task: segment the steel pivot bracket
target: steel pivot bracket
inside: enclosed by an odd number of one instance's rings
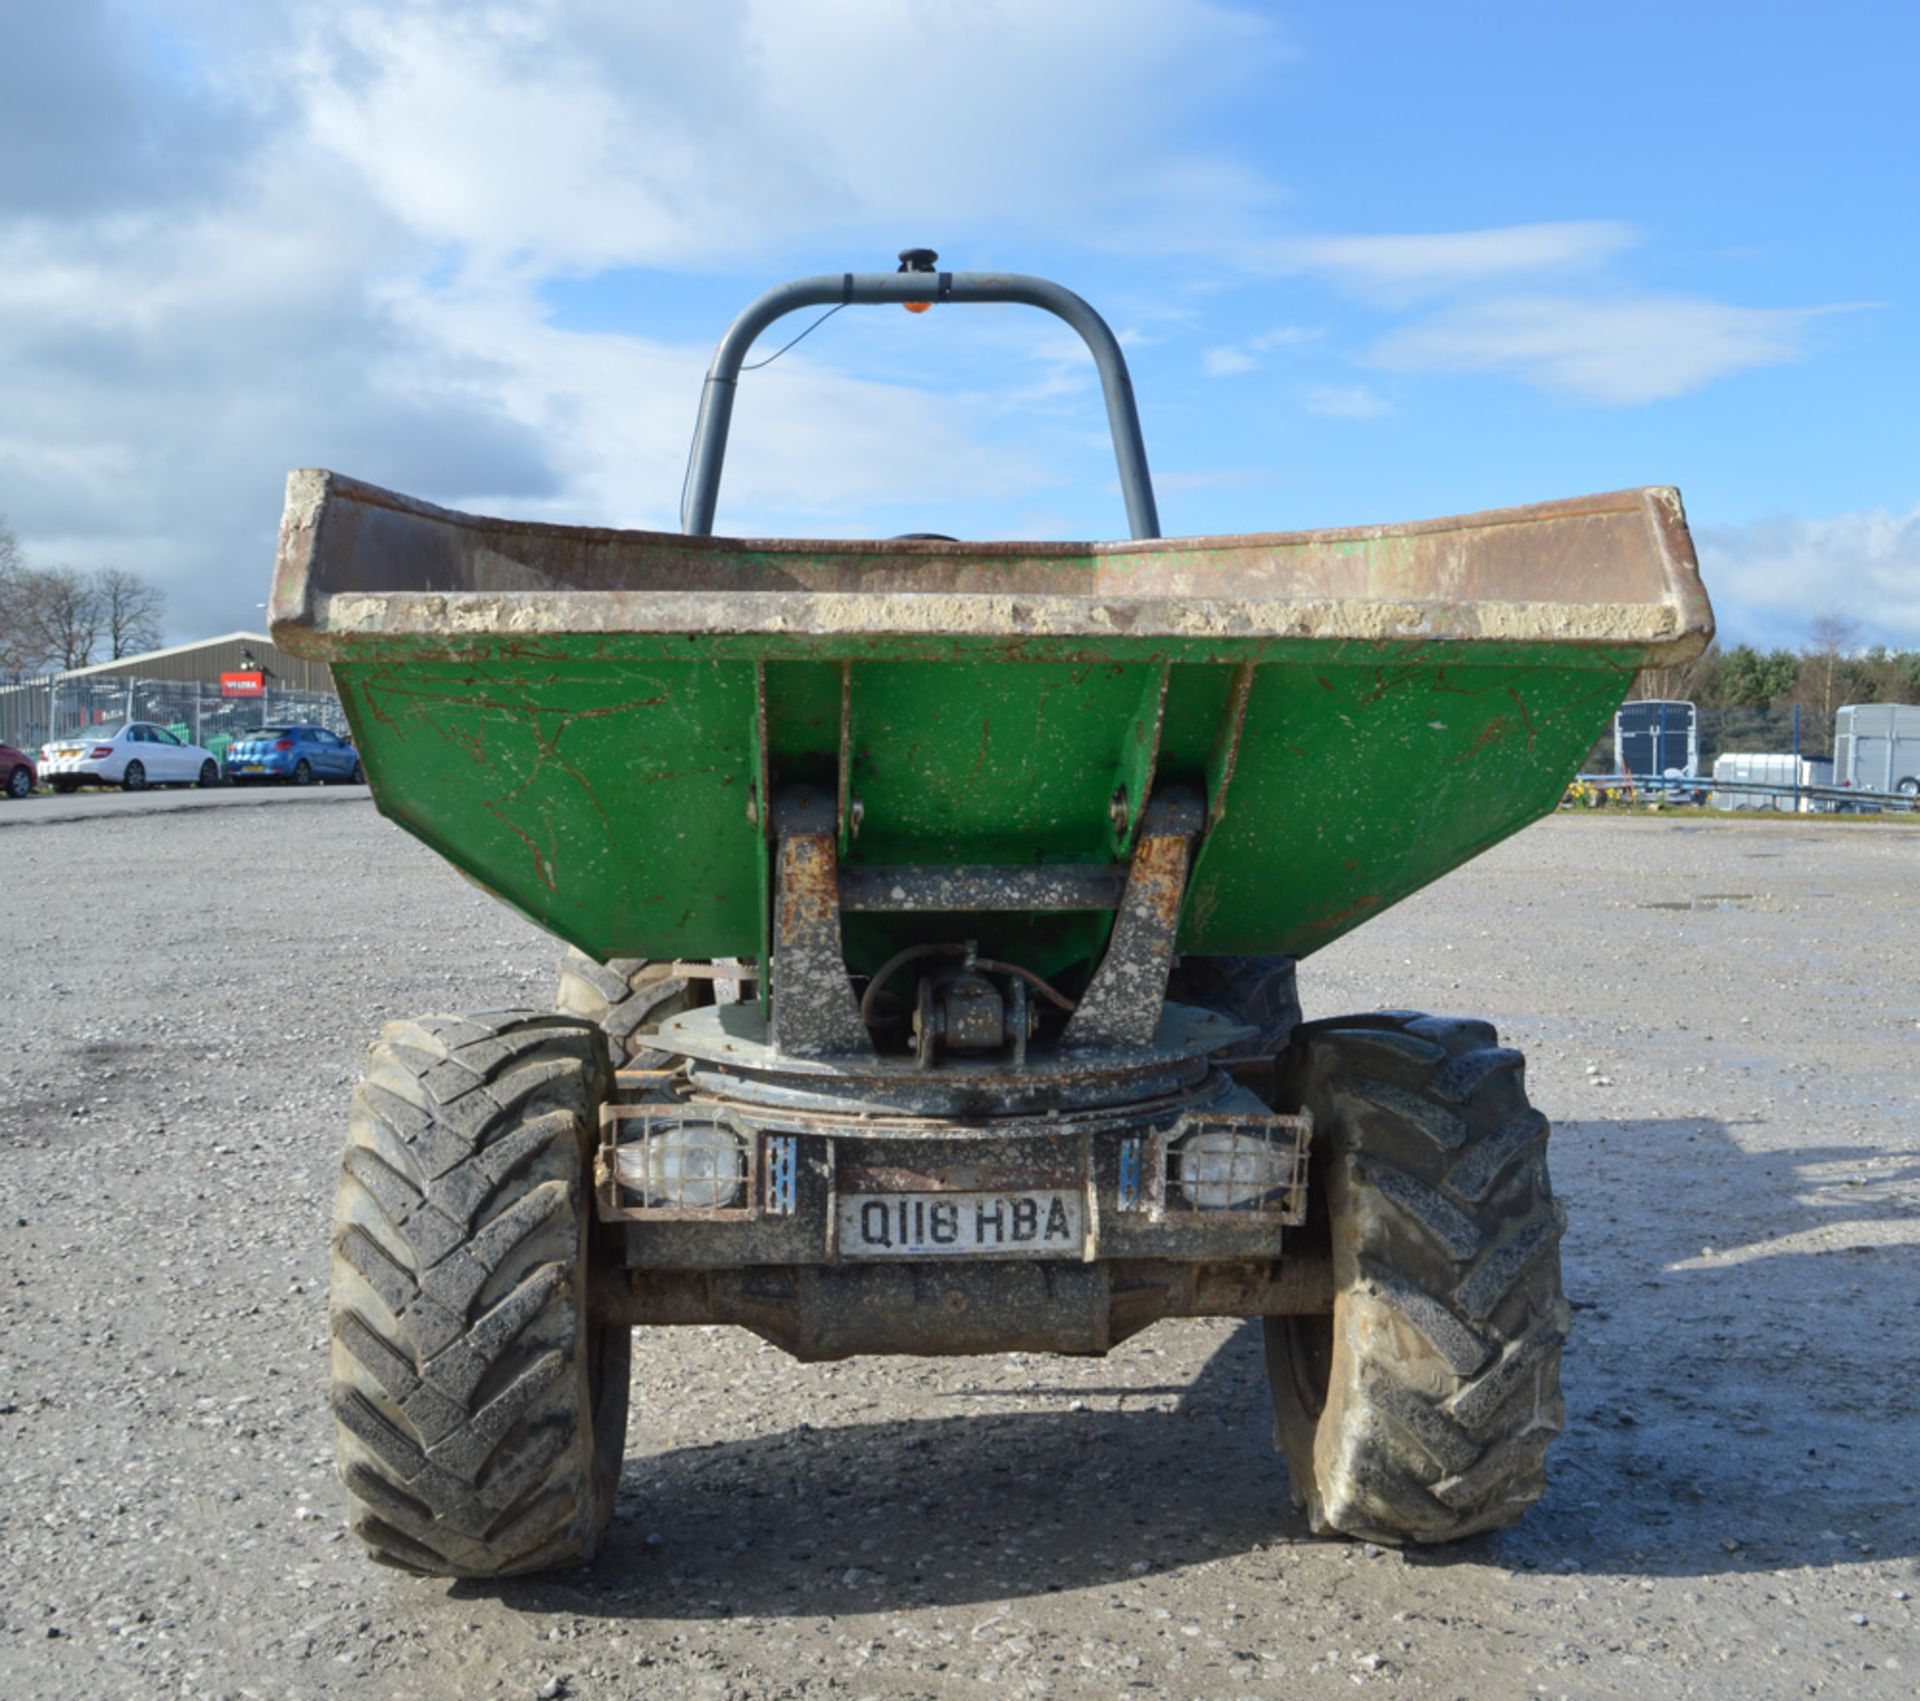
[[[1062,1055],[1150,1045],[1159,1024],[1172,964],[1195,841],[1206,815],[1199,794],[1184,788],[1167,788],[1157,792],[1143,813],[1125,887],[1104,956],[1060,1038]]]
[[[799,786],[782,789],[773,799],[774,865],[774,912],[771,957],[771,1042],[775,1052],[796,1057],[872,1057],[876,1050],[860,1015],[844,960],[840,915],[837,806],[833,795]]]

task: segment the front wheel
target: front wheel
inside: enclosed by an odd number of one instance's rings
[[[303,757],[297,764],[291,776],[292,782],[295,786],[304,787],[311,784],[313,777],[313,771],[309,761]]]
[[[1557,1373],[1570,1318],[1559,1274],[1563,1212],[1552,1196],[1544,1157],[1549,1125],[1525,1098],[1522,1054],[1499,1046],[1486,1022],[1385,1013],[1307,1024],[1296,1031],[1280,1071],[1276,1101],[1281,1110],[1308,1109],[1313,1117],[1308,1237],[1331,1250],[1335,1296],[1332,1316],[1268,1320],[1267,1350],[1279,1445],[1313,1529],[1392,1543],[1446,1541],[1510,1525],[1545,1491],[1545,1450],[1565,1421]]]
[[[122,789],[129,792],[143,791],[147,785],[147,778],[143,763],[131,761],[123,772]]]
[[[616,958],[603,962],[569,946],[559,962],[555,1002],[557,1011],[593,1024],[605,1035],[615,1067],[656,1068],[668,1064],[670,1055],[650,1049],[645,1042],[664,1021],[710,1000],[711,983],[676,974],[673,962],[639,958]]]
[[[9,796],[15,799],[25,799],[33,790],[33,776],[24,763],[13,767],[7,776],[6,791]]]
[[[200,788],[205,789],[215,787],[219,782],[219,773],[217,765],[209,758],[200,767],[197,783]]]
[[[365,776],[362,764],[356,759],[347,783],[355,785],[365,785]]]
[[[496,1578],[587,1561],[609,1518],[621,1468],[627,1414],[630,1337],[624,1326],[594,1326],[587,1312],[594,1220],[589,1171],[599,1107],[610,1087],[604,1042],[592,1027],[559,1017],[514,1013],[467,1018],[443,1015],[389,1024],[370,1052],[365,1079],[355,1093],[335,1212],[332,1269],[332,1404],[351,1524],[376,1560],[427,1575]]]

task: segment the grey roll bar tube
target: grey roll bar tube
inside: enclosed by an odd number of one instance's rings
[[[1159,522],[1131,381],[1119,343],[1102,317],[1080,296],[1048,280],[1026,275],[906,271],[902,272],[825,275],[796,280],[765,292],[740,313],[721,340],[704,384],[682,516],[683,531],[690,536],[711,534],[737,382],[746,354],[760,334],[785,314],[814,305],[1007,302],[1034,306],[1054,314],[1078,331],[1092,354],[1100,375],[1133,539],[1159,538]]]

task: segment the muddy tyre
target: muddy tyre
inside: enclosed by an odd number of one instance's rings
[[[644,1040],[664,1021],[706,1001],[707,984],[674,974],[672,963],[641,958],[616,958],[603,963],[570,947],[559,963],[555,1010],[594,1025],[605,1035],[614,1067],[665,1068],[672,1058],[647,1047]]]
[[[630,1339],[627,1329],[591,1326],[586,1308],[594,1229],[589,1173],[593,1132],[609,1080],[602,1042],[593,1028],[552,1016],[518,1013],[477,1017],[434,1016],[388,1025],[370,1052],[365,1078],[355,1092],[335,1214],[332,1268],[332,1404],[351,1525],[377,1561],[424,1574],[492,1579],[590,1559],[611,1511],[625,1445]]]
[[[1310,1237],[1330,1246],[1335,1294],[1333,1317],[1272,1318],[1265,1329],[1278,1442],[1313,1529],[1394,1544],[1451,1540],[1511,1525],[1545,1490],[1545,1450],[1564,1424],[1558,1361],[1569,1323],[1558,1253],[1565,1218],[1551,1194],[1545,1158],[1548,1123],[1526,1100],[1522,1055],[1498,1045],[1490,1024],[1396,1012],[1311,1023],[1296,1030],[1279,1073],[1277,1103],[1314,1116]]]
[[[1259,1029],[1258,1036],[1221,1053],[1228,1058],[1274,1056],[1283,1050],[1301,1019],[1294,958],[1283,956],[1182,956],[1171,974],[1167,995],[1170,1001],[1215,1010],[1235,1021]]]

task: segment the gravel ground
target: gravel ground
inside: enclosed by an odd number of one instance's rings
[[[1301,977],[1310,1014],[1388,1003],[1488,1015],[1531,1056],[1530,1090],[1556,1125],[1553,1167],[1573,1222],[1564,1253],[1577,1330],[1565,1363],[1570,1416],[1547,1498],[1515,1533],[1415,1555],[1307,1538],[1270,1449],[1256,1330],[1230,1323],[1164,1323],[1101,1361],[1037,1358],[799,1366],[740,1332],[666,1329],[636,1338],[633,1429],[618,1522],[595,1571],[489,1588],[414,1580],[365,1564],[344,1531],[324,1395],[328,1208],[348,1092],[378,1023],[398,1014],[545,1002],[554,948],[362,806],[109,813],[55,831],[0,834],[0,1148],[0,1694],[10,1696],[545,1697],[1337,1696],[1913,1696],[1920,1681],[1917,1308],[1920,1207],[1920,833],[1896,825],[1554,818],[1312,960]]]
[[[88,788],[65,796],[37,793],[26,800],[0,800],[0,828],[91,822],[162,813],[330,803],[365,802],[370,795],[365,787],[327,784],[304,788],[269,786],[225,786],[204,790],[194,787],[154,788],[138,793]]]

